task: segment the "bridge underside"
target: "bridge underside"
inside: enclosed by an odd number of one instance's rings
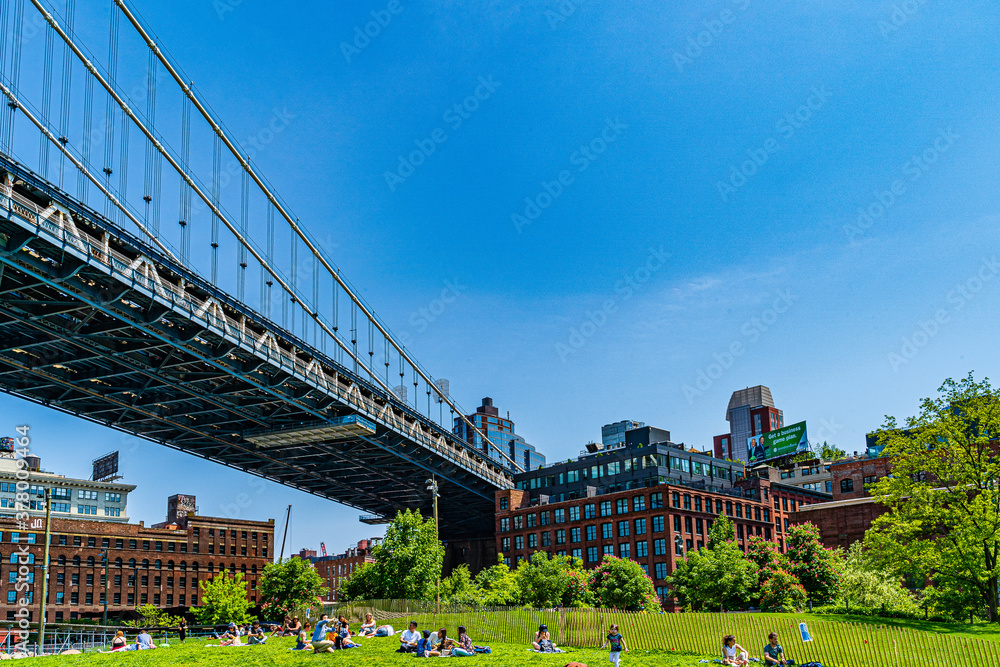
[[[442,538],[477,537],[493,532],[493,483],[406,435],[406,431],[372,419],[359,419],[357,409],[336,392],[325,391],[262,354],[234,343],[231,338],[156,298],[156,292],[130,282],[72,246],[25,225],[25,212],[12,205],[0,208],[0,390],[63,411],[380,516],[391,516],[399,509],[418,508],[427,515],[432,505],[424,480],[435,474],[440,484]],[[120,254],[153,257],[159,276],[210,296],[248,322],[263,323],[284,340],[296,343],[298,352],[309,347],[214,289],[195,275],[30,174],[0,157],[0,170],[12,176],[13,192],[45,209],[55,202],[69,210],[81,232],[103,239]],[[311,349],[309,354],[340,379],[373,394],[371,385]]]

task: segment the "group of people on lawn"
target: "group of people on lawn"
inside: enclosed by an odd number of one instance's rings
[[[350,629],[350,624],[343,615],[334,620],[324,613],[309,636],[309,623],[299,633],[298,640],[294,650],[311,650],[315,653],[320,653],[361,647],[355,639],[363,637],[386,637],[395,635],[395,629],[389,625],[378,625],[368,613],[356,636]],[[414,654],[420,657],[470,656],[477,652],[464,626],[457,626],[457,638],[449,638],[446,628],[441,628],[434,632],[428,630],[418,631],[418,624],[412,620],[406,629],[399,635],[400,647],[397,652]]]
[[[744,667],[750,663],[749,652],[737,643],[733,635],[728,635],[723,638],[722,664],[738,667]],[[771,632],[768,636],[768,643],[763,647],[764,663],[765,667],[784,667],[788,665],[794,665],[794,661],[786,658],[783,648],[778,642],[777,633]]]

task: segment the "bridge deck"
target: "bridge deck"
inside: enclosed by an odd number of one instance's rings
[[[430,501],[424,482],[431,473],[440,479],[442,536],[472,537],[490,534],[493,529],[493,490],[513,485],[508,472],[433,422],[216,288],[205,280],[0,154],[0,390],[381,516],[409,507],[429,511]]]

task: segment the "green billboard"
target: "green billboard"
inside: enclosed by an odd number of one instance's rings
[[[804,421],[777,430],[761,434],[747,439],[748,462],[754,464],[805,451],[809,448],[807,436],[806,422]]]

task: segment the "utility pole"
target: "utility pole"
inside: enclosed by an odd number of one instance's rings
[[[46,603],[49,563],[49,553],[51,538],[51,521],[50,488],[44,489],[44,499],[46,512],[45,527],[45,541],[43,558],[41,570],[42,569],[40,603],[40,615],[39,638],[38,643],[39,647],[39,651],[44,652],[44,640],[46,620]]]
[[[440,542],[438,514],[438,485],[434,476],[426,481],[427,486],[427,490],[431,492],[433,503],[433,509],[436,541]],[[436,614],[440,614],[440,594],[441,572],[439,568],[436,584]]]

